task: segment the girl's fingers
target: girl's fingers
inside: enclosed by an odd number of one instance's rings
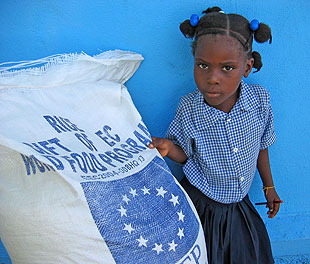
[[[150,148],[154,148],[158,147],[161,143],[161,140],[163,139],[156,137],[152,137],[152,141],[149,145]]]
[[[280,208],[280,203],[273,203],[273,211],[269,214],[269,218],[273,218],[278,212]]]
[[[280,207],[280,203],[276,203],[272,202],[272,206],[270,206],[269,202],[266,207],[270,208],[269,209],[269,211],[267,213],[269,218],[273,218],[278,212]]]
[[[157,137],[152,137],[152,142],[147,146],[152,149],[156,148],[162,157],[168,156],[167,155],[169,151],[169,143],[170,141],[166,139]]]
[[[269,218],[272,213],[274,209],[274,206],[273,201],[267,201],[267,206],[269,209],[267,213],[269,216]]]
[[[267,213],[269,218],[273,218],[278,212],[280,207],[280,203],[279,202],[281,201],[278,195],[277,194],[276,190],[273,188],[268,190],[268,194],[266,191],[265,195],[267,202],[266,208],[267,206],[269,209]]]

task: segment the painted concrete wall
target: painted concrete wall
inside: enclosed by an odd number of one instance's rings
[[[273,44],[254,44],[254,48],[261,53],[264,65],[260,72],[249,76],[248,82],[261,84],[271,92],[277,136],[277,142],[270,149],[271,165],[277,190],[284,203],[276,218],[271,220],[266,217],[266,210],[263,206],[257,208],[264,220],[268,229],[277,263],[302,263],[310,259],[310,221],[309,190],[310,184],[309,167],[310,142],[309,138],[310,124],[310,114],[309,110],[310,92],[308,79],[310,34],[308,27],[310,1],[306,0],[295,1],[285,0],[211,0],[207,1],[195,0],[182,1],[168,0],[145,1],[139,0],[65,0],[0,0],[0,62],[37,59],[58,53],[85,52],[91,56],[106,50],[115,49],[131,50],[142,54],[145,60],[127,85],[133,99],[145,122],[154,136],[163,136],[174,114],[175,109],[181,96],[195,89],[192,72],[193,62],[190,47],[190,40],[185,39],[178,29],[179,24],[193,13],[198,13],[210,6],[218,5],[227,13],[233,12],[242,14],[250,20],[255,18],[270,25],[273,33]],[[262,186],[258,174],[250,191],[250,196],[253,202],[263,200]],[[0,245],[0,263],[9,263],[8,259]],[[169,163],[175,173],[180,169]]]

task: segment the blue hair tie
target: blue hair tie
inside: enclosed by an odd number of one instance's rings
[[[253,19],[250,23],[250,26],[251,30],[256,31],[259,27],[259,21],[257,19]]]
[[[190,18],[190,22],[191,26],[196,27],[199,21],[199,16],[197,14],[193,14]]]

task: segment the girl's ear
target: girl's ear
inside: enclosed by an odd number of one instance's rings
[[[252,58],[248,59],[247,59],[245,67],[244,75],[242,75],[246,78],[247,78],[251,71],[253,67],[254,61],[254,59]]]

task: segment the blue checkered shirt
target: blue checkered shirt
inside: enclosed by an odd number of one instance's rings
[[[236,103],[230,112],[226,113],[215,108],[209,106],[204,102],[204,98],[198,90],[182,97],[178,106],[175,117],[169,127],[166,137],[182,148],[185,152],[188,158],[186,163],[183,168],[185,174],[190,182],[208,197],[221,203],[231,203],[241,201],[248,193],[256,171],[257,161],[260,150],[267,148],[274,143],[276,138],[274,130],[273,119],[273,115],[270,103],[270,96],[267,90],[259,85],[246,84],[242,80],[240,95]]]

